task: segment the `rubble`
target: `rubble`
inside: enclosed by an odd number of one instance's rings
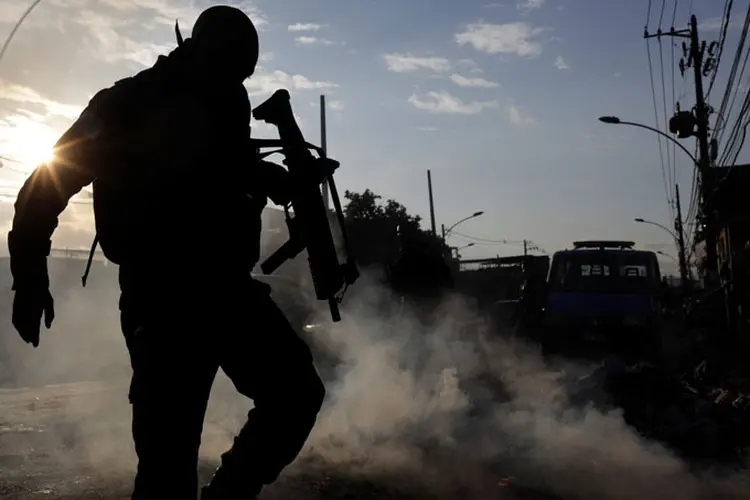
[[[579,405],[590,404],[600,409],[621,408],[626,422],[643,436],[660,442],[694,465],[721,465],[738,467],[742,465],[745,452],[750,443],[750,394],[742,392],[736,388],[729,389],[704,383],[694,370],[680,376],[676,376],[653,364],[643,363],[627,365],[616,359],[607,359],[596,369],[576,382],[571,392],[572,401]],[[697,372],[702,372],[699,364]]]

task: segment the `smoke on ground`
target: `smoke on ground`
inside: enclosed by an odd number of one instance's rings
[[[332,324],[320,313],[322,328],[309,335],[315,351],[332,353],[339,362],[335,367],[320,366],[327,378],[328,399],[304,452],[285,477],[306,474],[359,478],[439,498],[499,498],[513,498],[515,485],[528,486],[576,499],[648,500],[668,497],[684,499],[747,498],[748,478],[743,474],[697,473],[658,444],[646,441],[624,423],[621,412],[578,408],[569,404],[565,380],[590,368],[568,364],[563,370],[545,365],[536,346],[502,335],[460,298],[448,298],[426,316],[400,300],[366,274],[345,299],[341,323]],[[52,330],[43,332],[42,345],[36,350],[22,343],[10,328],[10,292],[4,294],[0,371],[5,389],[0,390],[0,443],[6,456],[11,445],[19,455],[31,456],[29,449],[44,441],[45,449],[58,450],[35,460],[59,471],[87,464],[101,476],[130,477],[136,464],[129,429],[130,410],[127,400],[128,359],[118,322],[116,277],[109,271],[96,270],[85,290],[79,286],[80,261],[53,276],[58,316]],[[252,403],[238,396],[225,377],[218,377],[208,412],[201,456],[213,461],[230,443]]]

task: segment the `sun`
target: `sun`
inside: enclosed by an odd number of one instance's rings
[[[53,149],[57,138],[51,134],[29,134],[18,138],[13,145],[17,153],[18,160],[22,161],[28,167],[33,169],[42,164],[51,162],[55,158]]]
[[[29,153],[28,157],[30,166],[36,167],[42,164],[51,163],[55,158],[54,152],[52,147],[40,147],[39,149]]]
[[[17,115],[9,118],[9,126],[4,127],[0,123],[0,155],[15,160],[21,165],[23,170],[30,172],[38,166],[53,159],[53,148],[59,137],[59,131],[42,122],[26,116]]]

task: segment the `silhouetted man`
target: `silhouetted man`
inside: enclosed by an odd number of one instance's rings
[[[296,334],[269,295],[270,289],[249,277],[259,257],[261,214],[268,194],[282,192],[285,171],[255,160],[249,145],[250,102],[242,82],[253,73],[258,59],[258,37],[252,21],[238,9],[218,5],[204,11],[197,20],[190,37],[167,56],[161,56],[153,67],[96,94],[76,122],[57,141],[55,161],[37,168],[19,192],[13,226],[8,238],[15,289],[13,324],[25,341],[38,346],[42,316],[48,329],[54,316],[46,263],[52,234],[70,197],[93,181],[97,235],[105,255],[120,266],[121,322],[133,369],[129,396],[133,412],[132,430],[139,462],[132,499],[195,499],[197,494],[197,459],[205,410],[216,371],[221,367],[241,393],[254,400],[255,407],[202,496],[207,499],[252,498],[296,457],[313,427],[325,393],[307,346]]]

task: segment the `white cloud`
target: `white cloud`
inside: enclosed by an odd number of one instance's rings
[[[202,5],[198,2],[186,2],[175,0],[99,0],[100,4],[105,5],[121,13],[132,13],[139,10],[144,11],[143,14],[149,14],[148,18],[155,22],[169,26],[174,26],[175,20],[179,20],[182,29],[193,25],[188,23],[195,21],[200,13],[208,5]],[[245,12],[260,30],[268,25],[268,17],[250,0],[235,0],[230,3]],[[82,5],[91,5],[88,1]]]
[[[343,111],[345,107],[343,101],[337,100],[334,100],[327,102],[327,107],[335,111]]]
[[[524,113],[520,108],[515,105],[511,105],[508,109],[508,115],[511,122],[512,123],[519,126],[536,124],[537,122],[534,118]]]
[[[717,16],[718,17],[709,18],[699,23],[699,31],[712,32],[716,32],[720,31],[723,27],[723,17]],[[730,30],[732,30],[740,27],[742,23],[737,20],[730,20],[728,28]]]
[[[481,22],[467,25],[466,30],[455,35],[455,41],[461,46],[469,44],[476,50],[490,54],[513,54],[523,57],[533,57],[539,55],[542,51],[542,45],[537,39],[539,34],[543,32],[543,28],[535,28],[524,22],[515,22],[503,24],[490,24]]]
[[[83,110],[82,106],[71,105],[57,102],[46,98],[33,89],[10,83],[0,82],[0,100],[7,100],[22,104],[28,104],[40,106],[44,109],[47,115],[54,115],[75,120]]]
[[[458,98],[445,91],[432,91],[422,95],[413,94],[409,97],[408,102],[418,109],[432,113],[439,114],[454,114],[473,115],[478,114],[488,108],[494,108],[498,105],[497,101],[474,101],[465,103]]]
[[[554,64],[555,67],[560,70],[569,70],[570,68],[565,61],[562,56],[558,56],[555,61]]]
[[[448,59],[440,57],[417,57],[410,54],[404,54],[392,53],[390,54],[384,54],[383,57],[387,65],[389,71],[400,73],[405,73],[414,72],[421,69],[426,69],[438,72],[450,71],[451,65]]]
[[[529,11],[541,8],[544,4],[546,0],[521,0],[517,2],[517,9],[523,12],[529,12]]]
[[[288,31],[292,32],[315,31],[320,31],[324,26],[319,24],[311,23],[296,23],[288,26]]]
[[[500,86],[498,83],[481,78],[468,78],[463,76],[459,74],[453,74],[449,77],[453,82],[459,86],[464,87],[487,88],[496,88]]]
[[[335,45],[336,42],[321,38],[309,36],[299,36],[294,39],[297,44],[304,45],[316,45],[314,44],[323,45]]]
[[[456,62],[456,66],[459,67],[464,68],[468,71],[474,73],[483,73],[483,71],[474,60],[470,59],[461,59]]]
[[[302,75],[292,75],[280,70],[276,70],[271,72],[263,72],[255,75],[247,81],[245,85],[250,95],[253,96],[269,94],[280,88],[285,88],[291,91],[296,90],[331,89],[339,87],[339,85],[331,82],[321,81],[313,81]]]

